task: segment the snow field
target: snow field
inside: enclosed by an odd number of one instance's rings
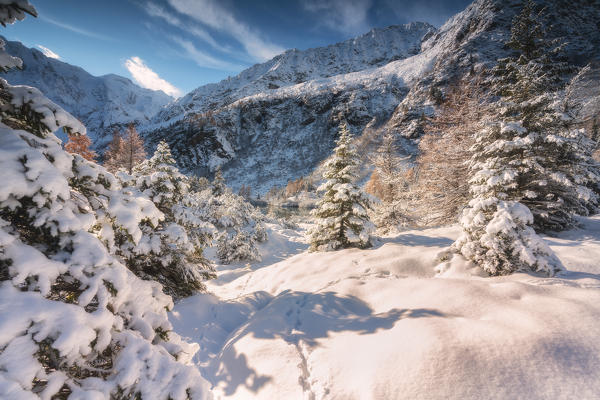
[[[202,374],[213,384],[216,398],[255,399],[545,399],[592,399],[600,397],[600,323],[600,264],[600,217],[582,219],[586,228],[563,233],[557,238],[545,238],[568,270],[556,278],[546,278],[524,273],[490,279],[467,263],[454,260],[442,275],[435,276],[436,255],[458,237],[459,227],[451,227],[405,232],[383,239],[371,250],[352,249],[325,253],[299,253],[280,262],[272,244],[269,255],[257,266],[227,266],[218,279],[208,284],[210,294],[198,295],[176,304],[171,320],[177,333],[200,345],[201,349],[194,359]],[[302,238],[296,233],[269,225],[270,236],[275,236],[280,255],[302,250]]]

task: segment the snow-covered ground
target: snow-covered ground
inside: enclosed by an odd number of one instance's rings
[[[252,265],[239,264],[219,267],[219,278],[209,283],[210,294],[196,295],[177,304],[171,317],[176,332],[201,346],[195,360],[204,377],[213,383],[217,398],[302,399],[600,399],[600,217],[582,219],[585,227],[547,239],[569,271],[554,279],[524,274],[495,278],[483,277],[466,265],[454,265],[441,278],[434,273],[436,255],[457,237],[459,229],[455,227],[408,231],[382,239],[372,250],[353,249],[326,253],[308,253],[303,233],[269,225],[270,240],[263,247],[263,261]]]

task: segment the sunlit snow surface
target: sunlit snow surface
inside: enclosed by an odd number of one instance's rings
[[[208,285],[212,294],[198,295],[178,303],[171,318],[177,333],[202,346],[195,360],[203,375],[213,383],[217,398],[304,399],[595,399],[600,395],[600,217],[582,219],[586,229],[574,230],[547,240],[570,272],[553,279],[524,274],[485,279],[467,265],[455,265],[442,277],[436,277],[433,270],[436,254],[455,239],[459,232],[457,227],[404,232],[384,239],[372,250],[348,250],[326,253],[307,253],[299,233],[272,226],[263,263],[255,265],[221,266],[219,278]]]

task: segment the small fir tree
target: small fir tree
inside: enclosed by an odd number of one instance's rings
[[[325,163],[323,177],[327,180],[317,189],[324,194],[317,207],[312,213],[316,220],[316,227],[311,230],[311,247],[312,251],[334,250],[351,247],[366,248],[371,246],[371,240],[370,236],[373,226],[367,214],[369,203],[365,195],[352,181],[356,178],[355,171],[358,161],[358,157],[353,145],[351,136],[344,122],[340,127],[340,135],[332,158]]]
[[[216,229],[213,239],[216,246],[217,256],[222,263],[228,264],[232,262],[241,260],[256,261],[261,259],[258,244],[267,240],[267,233],[264,224],[264,216],[243,197],[234,193],[223,183],[222,179],[216,178],[220,195],[214,195],[214,185],[194,195],[204,213],[204,220],[211,223]]]
[[[221,167],[217,166],[212,184],[212,192],[214,196],[220,196],[224,194],[226,190],[226,187],[224,179],[222,175]]]
[[[533,215],[526,206],[512,199],[507,192],[518,186],[521,170],[528,167],[529,161],[525,156],[530,144],[528,140],[519,140],[518,134],[521,130],[521,126],[506,124],[493,124],[476,135],[476,143],[472,148],[472,155],[469,168],[472,199],[464,211],[460,222],[463,229],[462,235],[453,245],[453,249],[478,265],[491,275],[505,275],[520,270],[537,271],[552,275],[562,269],[562,264],[543,240],[533,229]]]

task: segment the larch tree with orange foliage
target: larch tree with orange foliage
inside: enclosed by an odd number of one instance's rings
[[[104,166],[112,172],[122,169],[126,170],[130,174],[132,174],[136,166],[146,159],[146,153],[144,147],[144,143],[133,124],[130,124],[124,134],[117,131],[113,134],[113,139],[109,145],[109,149],[105,154],[105,159]]]
[[[424,135],[419,145],[419,155],[416,161],[417,167],[417,179],[412,188],[416,199],[415,205],[420,223],[424,225],[435,225],[455,222],[470,199],[468,163],[470,155],[469,150],[474,143],[475,134],[485,126],[488,104],[484,87],[477,77],[470,82],[466,80],[457,83],[448,90],[437,114],[426,126]]]
[[[406,197],[405,191],[409,189],[405,182],[405,173],[404,158],[400,156],[396,143],[396,138],[393,132],[387,132],[384,136],[380,145],[376,150],[371,160],[375,168],[369,180],[366,185],[366,191],[380,199],[380,202],[375,205],[372,210],[372,220],[380,231],[386,232],[395,227],[400,225],[404,226],[409,224],[410,220],[408,216]]]
[[[94,161],[97,156],[96,152],[90,149],[91,142],[90,138],[86,135],[83,134],[79,135],[72,134],[74,135],[68,135],[68,141],[65,145],[65,150],[70,153],[74,154],[78,154],[87,160]]]

